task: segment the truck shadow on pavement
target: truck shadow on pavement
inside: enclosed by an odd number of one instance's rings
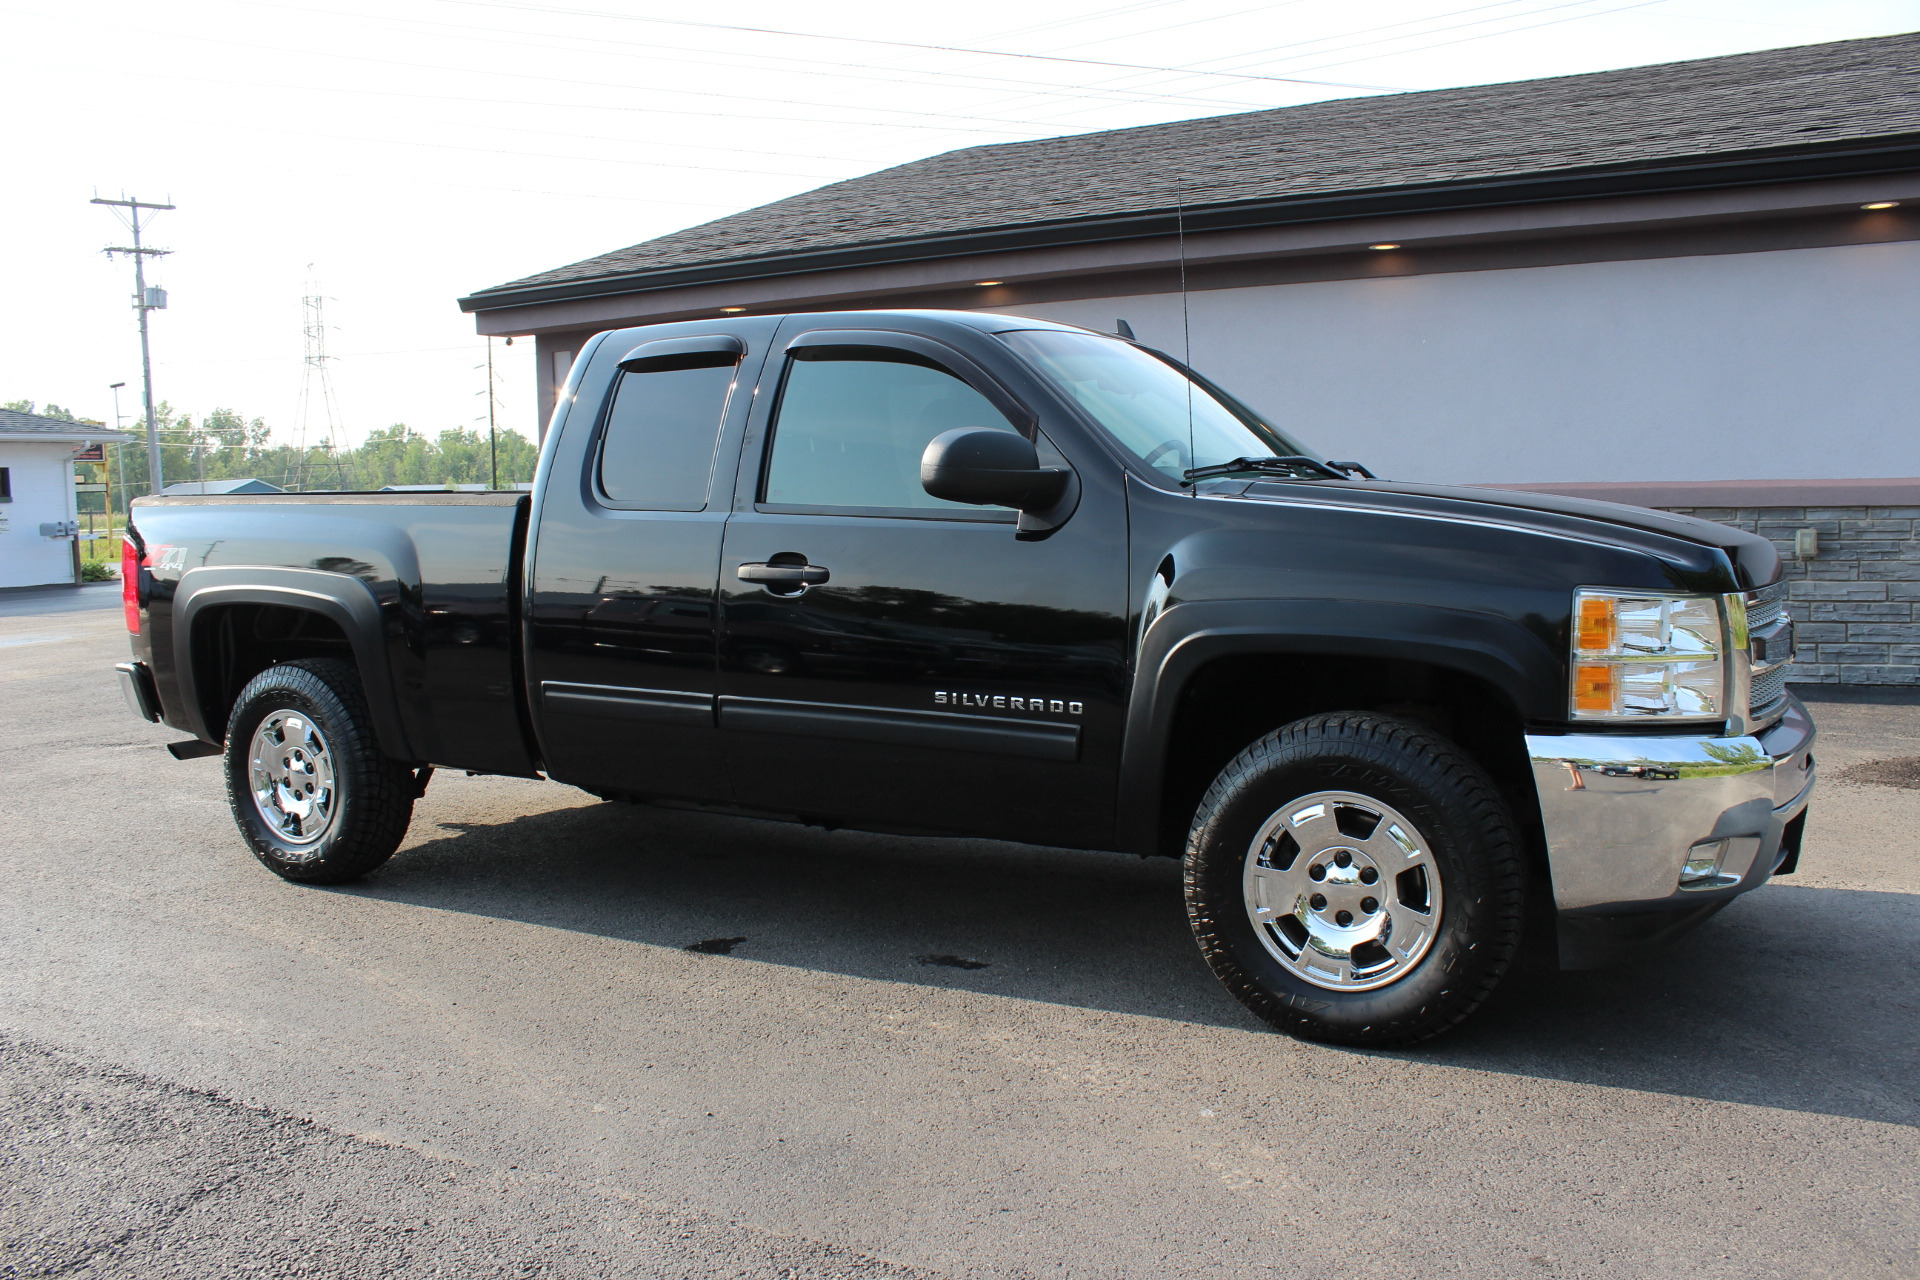
[[[417,822],[412,843],[370,880],[341,892],[706,953],[711,964],[758,962],[1241,1030],[1263,1030],[1211,976],[1187,932],[1176,862],[967,840],[903,838],[599,803],[538,813],[493,825]],[[1559,974],[1537,960],[1515,973],[1477,1015],[1447,1036],[1415,1049],[1382,1055],[1487,1071],[1920,1126],[1920,895],[1795,886],[1785,880],[1737,902],[1691,935],[1616,969]]]

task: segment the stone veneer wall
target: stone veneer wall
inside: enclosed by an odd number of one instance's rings
[[[1920,506],[1864,506],[1668,507],[1662,509],[1723,523],[1766,537],[1779,549],[1789,587],[1789,609],[1796,622],[1798,658],[1789,674],[1789,682],[1864,685],[1920,685],[1920,536]],[[1796,530],[1811,528],[1818,533],[1818,555],[1805,561],[1794,556]]]
[[[1920,478],[1769,480],[1686,482],[1610,482],[1495,486],[1643,506],[1717,521],[1768,537],[1780,551],[1789,588],[1789,608],[1796,622],[1799,659],[1788,676],[1792,683],[1920,686]],[[1795,534],[1803,528],[1818,532],[1818,554],[1804,561],[1795,555]]]

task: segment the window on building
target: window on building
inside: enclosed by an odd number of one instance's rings
[[[599,458],[600,491],[612,505],[653,510],[700,510],[708,503],[714,456],[737,366],[730,363],[726,365],[623,373],[610,407]]]
[[[909,355],[876,349],[874,355],[861,358],[792,359],[781,395],[763,501],[778,505],[954,511],[977,515],[992,509],[933,498],[921,487],[919,469],[925,446],[937,435],[960,426],[1013,430],[987,398],[953,374]]]
[[[10,474],[10,467],[0,467],[0,501],[12,501]]]

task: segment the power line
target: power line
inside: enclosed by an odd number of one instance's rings
[[[490,76],[592,88],[616,89],[627,93],[648,92],[820,109],[824,104],[781,98],[767,98],[708,90],[682,89],[656,89],[631,84],[584,80],[576,76],[549,76],[532,73],[491,70]],[[415,71],[438,71],[469,75],[469,68],[322,50],[303,50],[307,55]],[[120,30],[166,38],[183,38],[198,42],[284,55],[289,52],[285,47],[206,35],[185,36],[178,31],[121,26]],[[1020,122],[932,111],[900,111],[896,108],[856,106],[825,109],[879,112],[889,111],[934,120],[949,120],[1002,125]],[[1006,130],[958,128],[944,124],[915,124],[897,121],[812,121],[827,124],[903,128],[952,132],[1006,133]],[[684,115],[709,115],[713,113],[642,107],[634,110]],[[771,116],[764,119],[791,120],[792,116]],[[756,118],[742,113],[732,113],[741,118]],[[53,20],[78,21],[50,15]],[[552,104],[570,108],[575,104]],[[497,99],[482,100],[497,104]]]
[[[1494,32],[1418,46],[1411,49],[1397,51],[1390,55],[1375,55],[1375,57],[1402,56],[1465,43],[1576,21],[1663,4],[1668,0],[1637,0],[1637,2],[1599,11],[1565,17]],[[1330,63],[1321,66],[1337,66],[1343,63]],[[1370,58],[1347,61],[1374,60]]]
[[[1418,45],[1389,53],[1372,55],[1319,64],[1306,70],[1320,70],[1390,57],[1400,57],[1449,46],[1540,27],[1601,16],[1630,9],[1646,7],[1665,2],[1665,0],[1639,0],[1639,3],[1631,4],[1614,9],[1592,13],[1576,14],[1542,23],[1537,23],[1522,27],[1512,27],[1502,31],[1488,32],[1480,35],[1422,45]],[[1295,42],[1300,44],[1323,43],[1328,40],[1342,39],[1354,35],[1364,35],[1376,30],[1385,30],[1400,25],[1412,25],[1409,23],[1385,24],[1372,28],[1365,28],[1322,38],[1317,41]],[[1521,18],[1578,4],[1595,3],[1599,0],[1572,0],[1571,4],[1552,5],[1532,10],[1522,14],[1508,15],[1514,18]],[[1473,8],[1414,21],[1431,21],[1461,13],[1474,12]],[[1200,65],[1190,72],[1195,75],[1211,75],[1217,73]],[[1341,51],[1336,49],[1298,55],[1303,58],[1317,57],[1325,54]],[[1428,31],[1394,39],[1417,39],[1425,35],[1438,34],[1438,31]],[[1346,47],[1365,47],[1369,44],[1393,42],[1390,39]],[[1056,116],[1040,123],[1045,124],[1056,123],[1064,117]],[[1295,45],[1274,46],[1275,49],[1295,47]],[[1496,4],[1482,7],[1501,7]],[[1504,19],[1488,19],[1494,21]],[[1461,24],[1465,26],[1477,24]]]
[[[794,30],[557,8],[550,6],[514,3],[509,0],[437,0],[444,3],[631,22],[793,38],[864,44],[882,47],[965,54],[980,57],[1025,60],[1171,74],[1179,73],[1179,69],[1154,65],[975,48],[800,31]],[[1259,75],[1240,72],[1207,72],[1222,78],[1340,88],[1378,92],[1400,92],[1395,86],[1312,80],[1295,77]]]
[[[1364,40],[1299,54],[1288,60],[1308,59],[1405,40],[1415,40],[1473,27],[1534,17],[1540,14],[1559,10],[1593,5],[1603,0],[1564,0],[1564,2],[1539,6],[1516,13],[1486,17],[1443,27],[1435,27],[1402,35],[1387,36],[1372,40]],[[1411,22],[1385,25],[1326,38],[1318,41],[1307,41],[1274,47],[1259,53],[1272,53],[1284,49],[1301,47],[1354,36],[1369,35],[1397,27],[1418,25],[1419,22],[1432,22],[1493,8],[1511,8],[1518,0],[1505,0],[1501,3],[1478,6]],[[1423,48],[1441,46],[1420,46],[1405,52],[1416,52]],[[1483,33],[1490,36],[1506,33],[1502,31]],[[1570,16],[1576,18],[1598,15],[1579,14]],[[1382,57],[1398,56],[1394,54],[1375,55]],[[1528,29],[1523,27],[1511,30]]]
[[[915,68],[911,77],[858,75],[845,70],[878,71],[899,69],[882,65],[711,49],[701,46],[665,45],[495,27],[487,30],[519,38],[499,41],[477,33],[470,25],[407,17],[362,14],[361,19],[406,27],[422,27],[457,31],[462,39],[480,43],[510,43],[524,49],[528,35],[569,42],[565,45],[548,43],[535,46],[562,52],[582,51],[598,56],[611,56],[646,61],[731,69],[764,70],[738,62],[707,62],[673,55],[682,52],[712,53],[735,58],[797,65],[776,69],[788,74],[891,84],[923,85],[928,77],[977,82],[954,88],[1021,87],[1031,96],[1066,97],[1102,96],[1133,102],[1166,101],[1209,107],[1239,107],[1257,109],[1269,104],[1197,97],[1154,90],[1116,87],[1050,86],[1042,82],[932,68]],[[338,16],[336,11],[262,1],[249,7]],[[611,53],[609,49],[667,50],[662,53]],[[1175,27],[1241,15],[1235,14],[1178,23]]]
[[[1444,13],[1423,15],[1416,18],[1335,32],[1331,34],[1303,40],[1295,40],[1254,50],[1243,50],[1189,64],[1186,70],[1221,69],[1218,64],[1232,60],[1235,66],[1265,65],[1256,61],[1287,50],[1304,48],[1405,27],[1412,27],[1466,14],[1492,9],[1509,8],[1525,3],[1525,0],[1494,0],[1493,3],[1480,4]],[[1575,3],[1590,3],[1594,0],[1574,0]]]

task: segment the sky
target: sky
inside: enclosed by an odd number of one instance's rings
[[[197,418],[218,407],[266,419],[280,440],[350,444],[397,422],[423,432],[487,426],[488,348],[455,302],[462,295],[832,182],[957,148],[1354,96],[1526,79],[1920,29],[1920,0],[1403,0],[1133,0],[974,0],[963,6],[736,0],[724,8],[595,0],[361,0],[351,3],[0,0],[0,92],[8,189],[0,212],[0,402],[31,398],[111,423],[115,381],[129,428],[140,420],[140,365],[130,263],[101,254],[128,234],[94,195],[174,203],[152,219],[145,242],[173,251],[149,272],[170,302],[152,317],[155,397]],[[493,389],[499,425],[536,435],[532,344],[493,343]],[[302,298],[322,297],[334,414],[310,390]]]

